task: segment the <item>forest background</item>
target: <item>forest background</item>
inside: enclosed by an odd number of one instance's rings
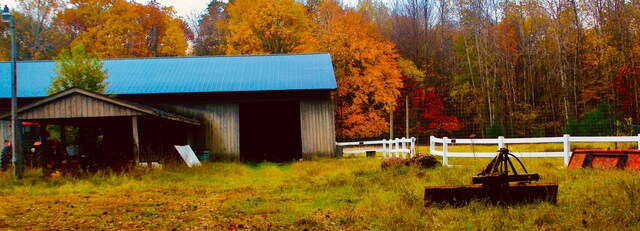
[[[202,14],[185,18],[177,16],[173,9],[151,0],[145,4],[122,0],[21,0],[14,12],[18,49],[18,60],[47,60],[81,43],[88,52],[97,53],[103,58],[307,53],[312,52],[329,52],[332,58],[339,89],[333,94],[338,141],[389,138],[391,126],[396,136],[410,135],[425,140],[429,135],[460,137],[533,137],[570,135],[636,135],[640,119],[638,89],[640,68],[640,0],[394,0],[390,1],[362,0],[353,8],[332,0],[213,0]],[[0,60],[9,60],[10,35],[7,24],[0,23]]]

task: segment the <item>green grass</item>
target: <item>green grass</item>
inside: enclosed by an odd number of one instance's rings
[[[66,177],[42,178],[33,170],[22,180],[14,180],[9,172],[0,173],[0,229],[20,230],[27,229],[185,229],[193,228],[222,229],[254,229],[405,230],[556,230],[560,229],[619,230],[640,230],[640,173],[621,171],[565,170],[562,158],[534,159],[522,159],[528,170],[542,174],[542,183],[559,183],[558,205],[543,203],[509,206],[493,206],[473,201],[469,206],[458,208],[424,207],[424,186],[453,185],[466,185],[490,160],[485,158],[450,158],[451,167],[422,170],[405,166],[385,171],[380,169],[381,158],[345,158],[340,159],[317,159],[281,165],[266,163],[255,166],[238,163],[205,163],[203,167],[191,169],[184,166],[168,166],[154,170],[141,169],[123,174],[115,174],[106,172],[80,178]]]

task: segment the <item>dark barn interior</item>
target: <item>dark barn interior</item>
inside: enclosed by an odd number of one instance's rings
[[[105,168],[110,168],[116,170],[121,170],[133,160],[133,139],[130,131],[131,125],[131,119],[127,117],[105,117],[101,118],[76,118],[31,120],[41,126],[41,134],[39,138],[42,142],[42,154],[43,160],[49,167],[69,169],[74,168],[81,168],[87,170],[93,170]]]
[[[189,137],[188,136],[189,131],[195,127],[185,126],[176,122],[150,117],[148,117],[139,119],[140,156],[140,162],[167,161],[179,162],[181,157],[178,155],[174,145],[187,145]]]
[[[240,103],[240,157],[242,161],[257,162],[267,161],[272,162],[285,162],[295,160],[302,158],[302,149],[300,127],[300,109],[299,102],[295,101],[283,101],[279,102],[262,102]]]

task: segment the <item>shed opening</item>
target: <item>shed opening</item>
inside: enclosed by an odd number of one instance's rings
[[[242,161],[257,162],[285,162],[300,159],[302,155],[301,128],[300,121],[300,106],[298,101],[285,101],[283,102],[262,102],[240,103],[240,157]]]

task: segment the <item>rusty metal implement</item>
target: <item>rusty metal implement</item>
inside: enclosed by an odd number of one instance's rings
[[[567,169],[591,168],[596,169],[624,169],[630,171],[640,171],[640,150],[574,150]]]
[[[440,204],[446,204],[456,206],[460,206],[468,204],[471,200],[476,200],[480,201],[485,200],[494,204],[509,204],[542,201],[546,201],[552,203],[557,203],[557,198],[558,184],[531,184],[531,182],[540,180],[542,178],[536,173],[528,173],[522,162],[505,148],[501,148],[496,156],[480,174],[471,178],[474,185],[456,187],[452,186],[430,187],[425,187],[425,205]],[[511,159],[515,159],[519,165],[518,169]],[[519,169],[522,170],[519,174]]]

